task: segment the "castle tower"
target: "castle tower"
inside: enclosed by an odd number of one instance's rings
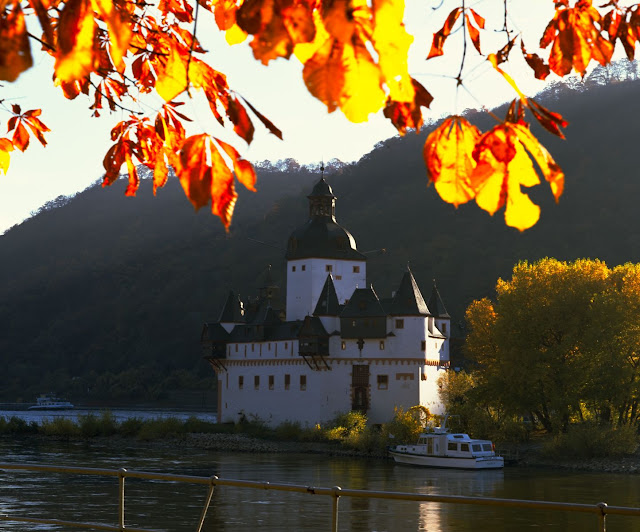
[[[335,216],[336,197],[323,176],[309,194],[309,218],[305,224],[293,232],[289,238],[286,255],[287,263],[287,284],[286,317],[288,321],[303,320],[305,316],[313,314],[326,281],[327,275],[331,273],[339,304],[344,304],[356,287],[366,287],[366,257],[357,250],[355,240],[351,234],[337,223]]]

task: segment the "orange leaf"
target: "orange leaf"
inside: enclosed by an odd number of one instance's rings
[[[450,34],[458,18],[463,11],[461,7],[459,7],[450,12],[442,28],[434,34],[431,48],[427,59],[443,55],[443,47],[446,40]]]
[[[524,44],[521,40],[521,47],[522,53],[527,63],[531,69],[533,69],[535,77],[541,80],[545,80],[549,74],[550,70],[549,66],[537,54],[533,53],[531,54],[527,53]]]
[[[158,75],[155,87],[158,95],[168,102],[172,100],[187,88],[187,69],[186,64],[187,60],[178,49],[174,44],[167,51],[167,59]]]
[[[232,160],[234,167],[234,172],[239,181],[248,189],[255,192],[256,175],[255,170],[250,162],[243,158],[235,148],[219,139],[215,139],[218,144],[222,147],[225,152]]]
[[[468,33],[471,40],[478,53],[481,53],[480,44],[480,36],[478,28],[483,29],[485,25],[485,19],[476,13],[473,9],[469,9],[467,14],[465,14],[465,21]],[[476,25],[472,24],[472,17],[475,24]],[[470,17],[469,12],[471,15]]]
[[[243,100],[251,110],[269,131],[281,140],[283,140],[283,136],[281,131],[268,119],[263,115],[249,102],[243,98]]]
[[[251,120],[245,108],[236,98],[233,97],[228,100],[227,114],[229,118],[234,125],[234,132],[249,144],[252,142],[255,129]]]
[[[15,3],[12,11],[5,7],[0,15],[0,79],[11,82],[15,81],[22,72],[30,68],[33,64],[30,48],[29,39],[23,13],[19,3]]]
[[[471,185],[471,176],[476,165],[473,153],[476,143],[480,136],[480,131],[461,116],[452,116],[443,121],[437,129],[430,133],[425,143],[423,154],[430,182],[434,182],[436,190],[442,199],[457,206],[467,202],[475,196],[475,192]]]
[[[344,43],[330,36],[311,58],[306,61],[303,71],[303,78],[310,93],[327,105],[328,112],[332,112],[339,107],[348,119],[354,122],[362,122],[368,119],[369,114],[377,112],[383,105],[386,99],[382,86],[382,78],[380,70],[362,41],[354,37],[353,42]]]
[[[235,17],[238,26],[244,31],[254,36],[250,44],[253,50],[254,57],[266,65],[269,61],[278,57],[290,58],[295,44],[311,42],[315,35],[315,26],[312,15],[313,9],[311,0],[246,0],[236,12]]]
[[[546,130],[564,139],[565,137],[560,128],[568,127],[568,123],[560,114],[550,111],[531,98],[528,98],[527,105],[535,117]]]
[[[401,135],[405,134],[408,128],[418,131],[422,125],[423,121],[422,116],[422,107],[428,107],[434,98],[431,95],[420,83],[413,79],[411,79],[414,90],[414,99],[410,102],[400,102],[392,100],[390,96],[384,109],[384,115],[390,119]]]
[[[57,34],[58,38],[55,65],[55,74],[57,79],[62,82],[68,82],[80,79],[86,76],[93,70],[94,58],[94,39],[96,32],[96,26],[93,9],[91,7],[91,0],[70,0],[65,4],[60,16]]]
[[[132,21],[129,13],[111,0],[92,0],[92,4],[95,11],[100,14],[102,19],[106,22],[109,33],[110,56],[117,71],[123,73],[125,66],[123,59],[127,52],[132,35],[131,24]]]
[[[186,138],[180,153],[177,174],[186,195],[197,210],[212,201],[212,213],[220,217],[224,226],[228,230],[237,198],[232,174],[214,144],[214,139],[206,134],[201,134]]]
[[[573,68],[583,76],[592,58],[604,66],[610,62],[614,47],[612,43],[601,35],[604,25],[599,13],[591,4],[591,0],[581,0],[572,8],[568,8],[564,2],[556,4],[556,12],[554,17],[549,23],[540,42],[540,47],[545,48],[553,42],[550,54],[549,61],[550,69],[559,76],[564,76],[570,73]]]

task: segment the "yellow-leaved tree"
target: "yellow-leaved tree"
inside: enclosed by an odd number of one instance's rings
[[[236,200],[235,180],[254,191],[256,178],[254,168],[235,147],[208,130],[186,137],[184,123],[191,119],[181,108],[185,99],[200,91],[207,99],[211,113],[222,127],[229,127],[247,145],[254,140],[254,121],[261,122],[271,133],[282,138],[280,130],[228,84],[225,74],[211,67],[210,54],[201,45],[196,32],[198,17],[210,15],[231,44],[247,40],[255,58],[266,65],[278,58],[296,58],[303,63],[302,79],[310,93],[325,104],[329,113],[339,109],[352,121],[365,121],[372,113],[383,112],[401,134],[422,128],[424,112],[433,99],[427,88],[409,73],[407,56],[414,39],[404,28],[404,0],[158,0],[4,0],[0,10],[0,80],[12,82],[33,65],[35,52],[54,57],[53,79],[66,99],[89,98],[95,116],[103,109],[130,109],[153,92],[165,102],[149,112],[133,112],[111,130],[111,144],[104,158],[104,185],[112,184],[125,166],[129,181],[126,194],[135,195],[139,182],[137,166],[142,164],[154,172],[154,190],[164,185],[172,167],[190,201],[198,209],[208,204],[227,228],[231,221]],[[590,0],[528,0],[532,10],[542,2],[554,4],[555,12],[537,43],[525,43],[523,36],[509,26],[509,1],[493,0],[477,3],[459,0],[448,14],[441,3],[432,13],[443,25],[433,36],[427,60],[452,53],[446,45],[454,33],[461,38],[456,85],[464,85],[464,63],[472,52],[488,62],[513,87],[516,97],[505,118],[483,133],[461,116],[448,117],[426,140],[424,155],[427,173],[443,200],[457,205],[476,199],[478,206],[492,214],[504,207],[506,224],[524,230],[537,222],[541,211],[522,190],[546,180],[556,201],[564,191],[564,173],[529,130],[528,113],[554,135],[563,136],[564,119],[523,94],[503,66],[514,53],[521,53],[537,79],[544,79],[552,72],[561,78],[574,71],[583,76],[591,61],[609,64],[617,41],[631,60],[640,36],[640,4],[615,0],[595,7]],[[25,110],[13,104],[5,138],[0,138],[0,171],[7,172],[12,150],[25,151],[32,135],[44,145],[48,129],[39,109]],[[483,35],[503,33],[505,44],[494,50],[485,49]],[[537,46],[544,51],[545,58],[529,51]]]

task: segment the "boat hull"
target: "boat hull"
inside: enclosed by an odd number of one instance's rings
[[[504,468],[504,458],[499,456],[481,457],[468,457],[470,458],[456,457],[433,456],[398,452],[391,450],[389,452],[397,463],[400,463],[425,467],[463,469],[500,469]]]

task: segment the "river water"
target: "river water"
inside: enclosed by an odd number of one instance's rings
[[[509,467],[502,471],[455,471],[415,468],[381,460],[348,459],[309,454],[275,454],[221,453],[164,444],[139,444],[108,441],[60,442],[23,438],[0,440],[1,461],[152,471],[203,476],[217,475],[221,478],[279,482],[324,487],[340,486],[345,488],[589,503],[605,502],[619,506],[640,506],[640,475],[573,472]],[[412,502],[358,499],[340,498],[339,530],[356,532],[425,530],[432,531],[506,531],[539,530],[578,531],[596,529],[597,521],[595,515]],[[115,525],[117,521],[117,478],[17,472],[0,470],[0,514],[96,522]],[[215,492],[204,529],[209,532],[331,530],[331,503],[329,497],[225,487],[218,487]],[[128,479],[126,483],[126,526],[179,532],[195,530],[206,495],[206,486]],[[640,531],[640,518],[608,516],[607,531]],[[0,531],[64,530],[60,527],[0,522]]]

